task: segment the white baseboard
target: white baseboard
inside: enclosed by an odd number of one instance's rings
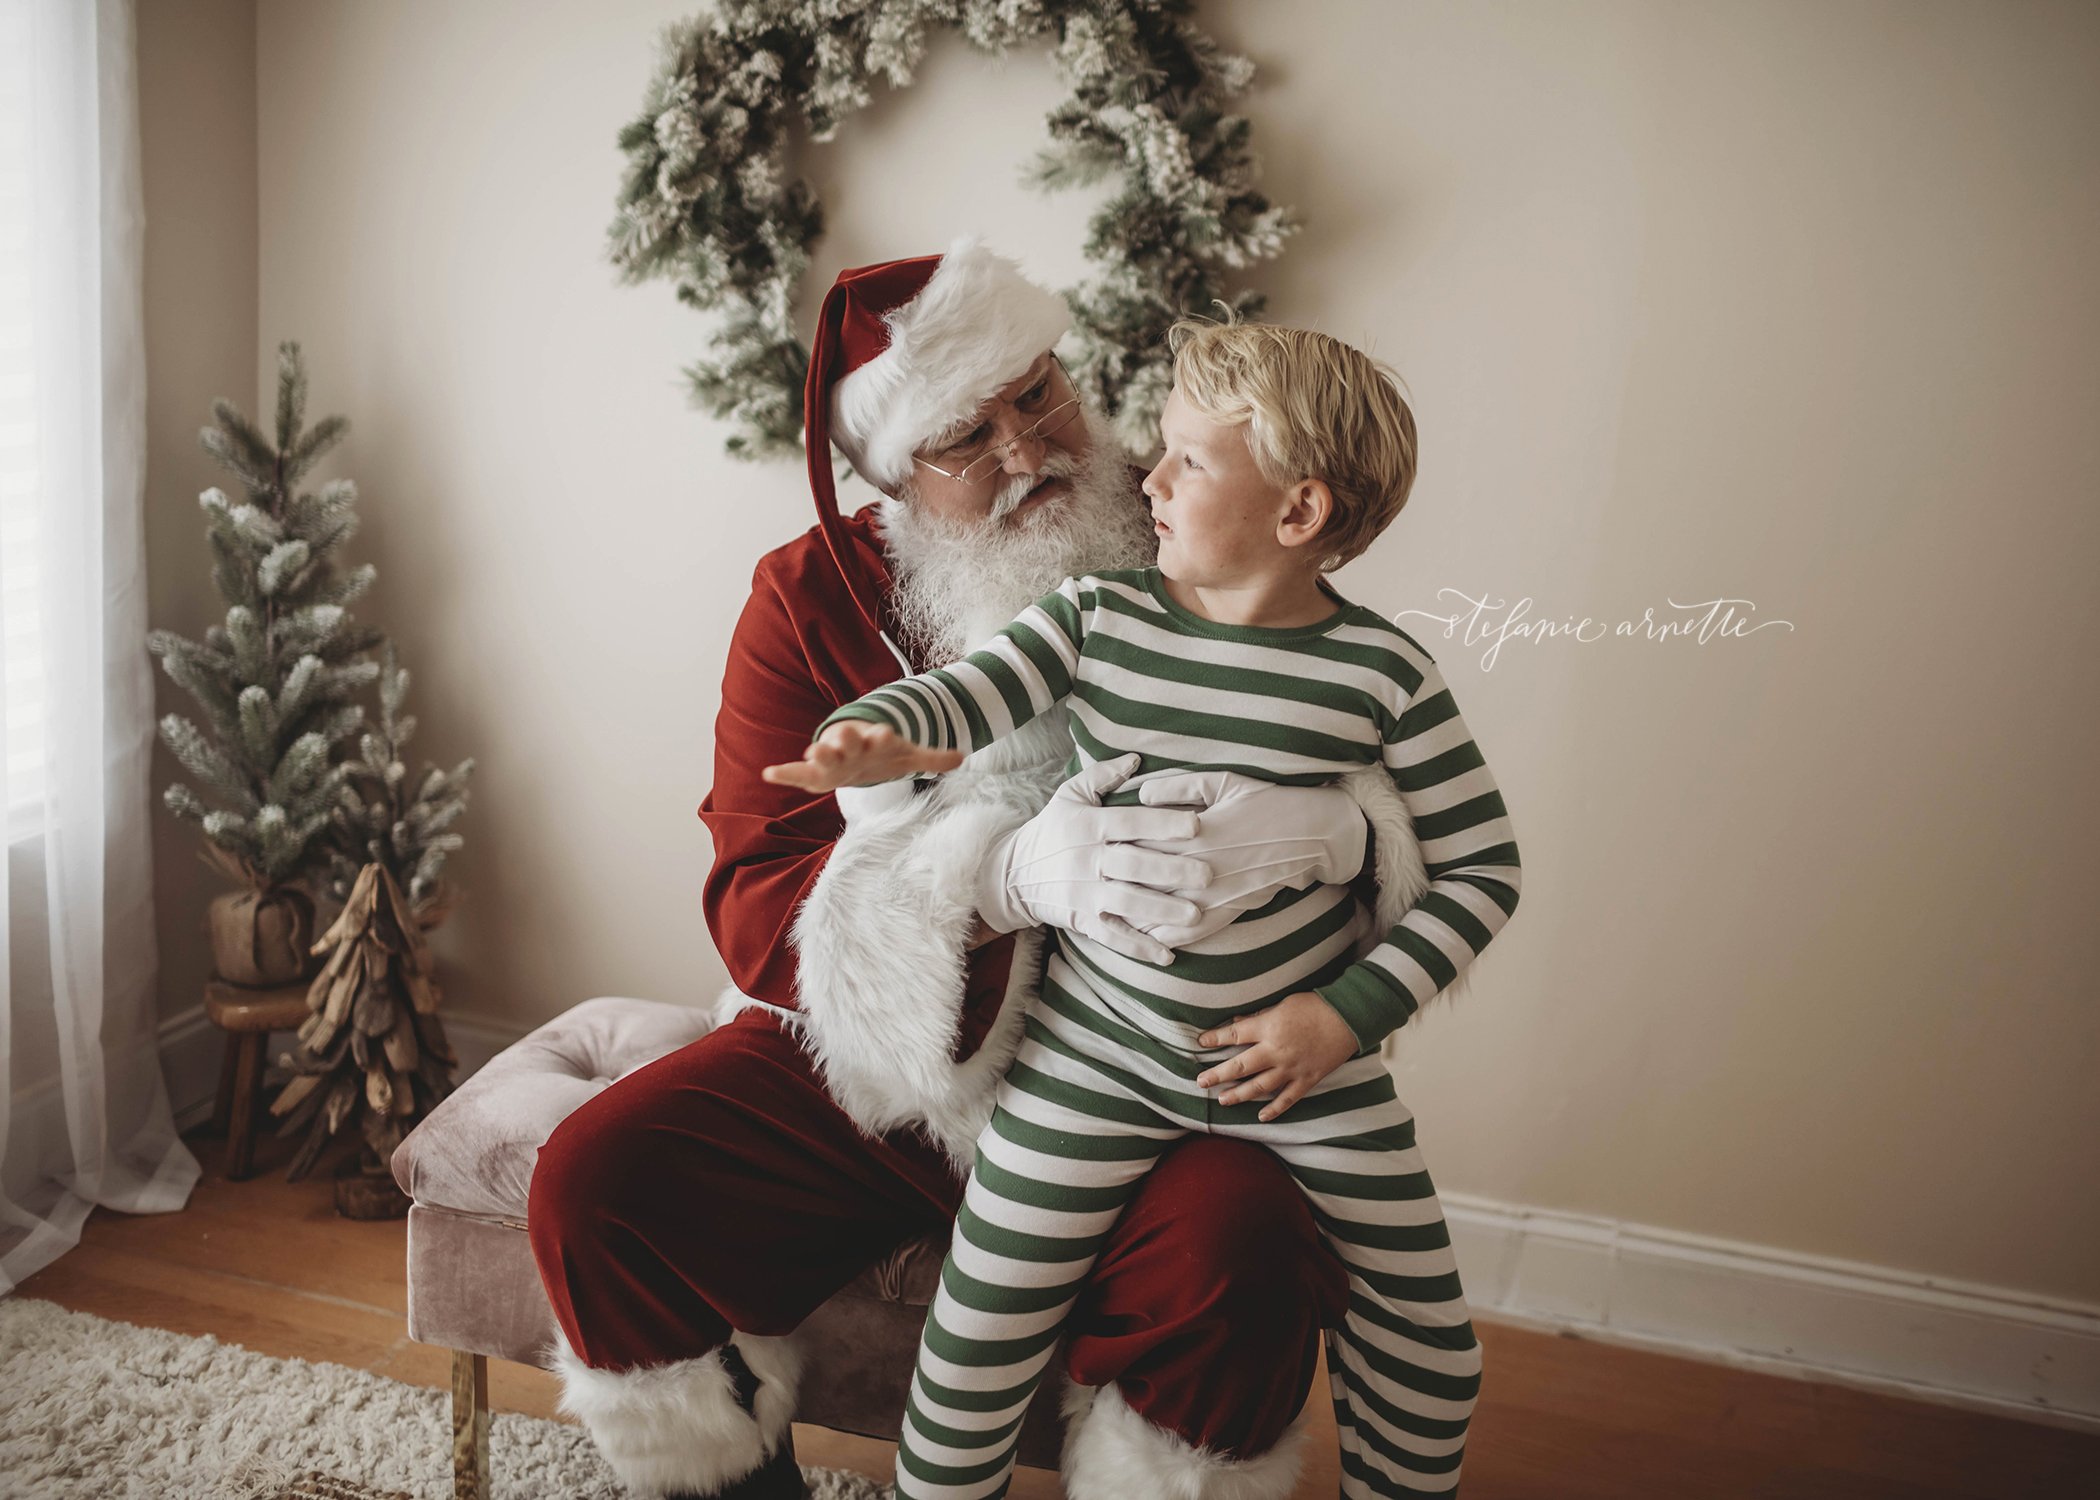
[[[1484,1317],[1806,1379],[1845,1384],[2037,1421],[2100,1431],[2100,1307],[2062,1302],[2002,1289],[1611,1220],[1529,1208],[1454,1193],[1443,1196],[1469,1302]],[[196,1008],[163,1024],[161,1039],[172,1101],[185,1128],[210,1113],[222,1040]],[[446,1024],[466,1077],[528,1029],[497,1019],[447,1011]],[[289,1039],[272,1037],[271,1058]]]
[[[2100,1431],[2100,1307],[2057,1301],[2009,1290],[1611,1220],[1527,1208],[1449,1193],[1444,1201],[1468,1299],[1483,1317],[1809,1379],[1850,1385],[2058,1425]]]

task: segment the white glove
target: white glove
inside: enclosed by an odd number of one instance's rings
[[[1166,855],[1199,855],[1210,868],[1210,880],[1200,888],[1176,889],[1173,894],[1189,897],[1201,914],[1186,924],[1154,924],[1147,929],[1153,940],[1180,949],[1227,926],[1242,913],[1264,905],[1281,891],[1321,883],[1347,883],[1363,870],[1370,831],[1360,804],[1340,786],[1286,787],[1222,770],[1171,773],[1145,782],[1138,790],[1145,806],[1201,808],[1194,837],[1144,840],[1144,848]]]
[[[1186,928],[1202,920],[1201,910],[1191,895],[1206,888],[1212,875],[1206,860],[1186,852],[1160,852],[1139,841],[1194,841],[1200,817],[1195,811],[1137,806],[1103,807],[1101,797],[1119,786],[1141,763],[1135,753],[1094,764],[1064,782],[1041,812],[993,845],[979,871],[976,908],[987,926],[1004,933],[1035,924],[1073,930],[1125,956],[1158,965],[1172,962],[1173,950],[1149,934],[1156,927]]]

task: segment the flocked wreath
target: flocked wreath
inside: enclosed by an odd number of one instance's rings
[[[1024,182],[1043,190],[1083,185],[1120,172],[1121,188],[1091,220],[1084,252],[1098,274],[1066,293],[1075,321],[1072,368],[1085,393],[1132,450],[1150,449],[1172,374],[1163,337],[1174,318],[1224,302],[1250,318],[1264,305],[1257,292],[1226,293],[1220,272],[1276,257],[1296,218],[1255,190],[1249,121],[1225,108],[1253,79],[1252,62],[1222,50],[1187,20],[1190,0],[722,0],[710,14],[667,27],[643,111],[618,137],[628,159],[609,251],[625,282],[671,277],[683,303],[727,314],[713,335],[713,353],[686,368],[694,402],[736,425],[729,452],[755,459],[799,453],[807,353],[793,326],[793,296],[823,226],[822,207],[807,181],[788,176],[789,153],[802,133],[823,142],[870,99],[874,80],[908,86],[933,27],[955,27],[978,49],[998,56],[1021,44],[1047,43],[1071,95],[1048,114],[1049,145],[1024,169]]]

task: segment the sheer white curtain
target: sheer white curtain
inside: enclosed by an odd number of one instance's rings
[[[132,0],[0,0],[0,623],[6,649],[0,708],[0,805],[6,808],[6,859],[0,862],[0,1294],[72,1246],[92,1205],[149,1213],[182,1207],[199,1169],[175,1133],[157,1051],[148,768],[153,731],[143,543],[144,387],[139,139]]]

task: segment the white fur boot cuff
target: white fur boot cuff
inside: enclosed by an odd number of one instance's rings
[[[635,1494],[650,1498],[681,1490],[709,1493],[754,1471],[778,1446],[793,1418],[801,1358],[789,1339],[735,1333],[731,1339],[760,1383],[749,1414],[737,1403],[732,1375],[717,1350],[689,1359],[616,1372],[588,1367],[558,1331],[545,1362],[561,1381],[560,1409],[582,1422],[615,1474]]]
[[[1272,1449],[1248,1459],[1229,1459],[1147,1422],[1127,1405],[1115,1384],[1097,1388],[1071,1383],[1062,1402],[1066,1425],[1061,1469],[1068,1500],[1127,1500],[1138,1495],[1154,1500],[1286,1500],[1296,1486],[1310,1406],[1295,1419]]]

